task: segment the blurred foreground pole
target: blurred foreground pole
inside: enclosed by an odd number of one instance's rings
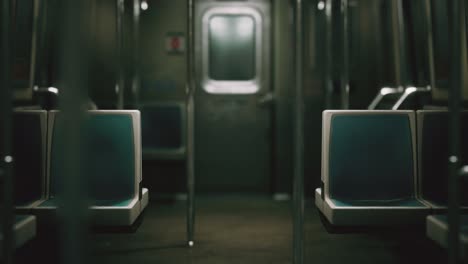
[[[448,242],[449,264],[454,264],[458,263],[459,257],[459,237],[460,221],[459,217],[460,209],[459,184],[460,154],[460,122],[461,100],[460,100],[462,80],[462,73],[461,75],[462,65],[461,60],[467,58],[462,58],[461,45],[461,36],[465,34],[461,31],[462,27],[464,12],[464,8],[463,0],[452,0],[448,3],[451,8],[449,9],[450,41],[451,50],[450,51],[450,77],[449,82],[450,86],[449,99],[449,113],[450,111],[449,130],[450,140],[448,161],[449,163],[448,196],[448,221],[449,225]]]
[[[85,117],[85,103],[87,91],[87,64],[89,36],[89,26],[90,20],[88,16],[90,12],[88,0],[61,0],[58,7],[60,26],[60,45],[59,86],[60,91],[59,106],[61,113],[60,117],[56,122],[63,134],[54,136],[54,140],[64,140],[60,142],[62,148],[61,152],[65,154],[63,164],[60,175],[63,175],[63,193],[59,193],[60,205],[58,211],[62,251],[62,263],[73,264],[87,263],[85,241],[88,230],[87,223],[87,199],[84,187],[86,176],[83,169],[82,158],[82,150],[86,147],[83,130],[83,125]]]
[[[0,72],[0,129],[1,141],[0,146],[4,146],[0,151],[0,184],[3,188],[2,206],[1,213],[1,218],[3,238],[2,250],[3,256],[3,263],[8,264],[13,263],[13,250],[15,242],[13,235],[13,177],[12,173],[13,169],[13,165],[12,146],[11,147],[12,137],[11,129],[12,123],[11,117],[12,111],[12,96],[11,73],[11,44],[10,40],[11,34],[11,9],[10,0],[2,0],[1,9],[1,40],[0,47],[1,57],[0,61],[1,65]]]

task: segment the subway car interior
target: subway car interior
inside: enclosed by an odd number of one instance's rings
[[[468,0],[1,0],[0,85],[0,263],[294,263],[468,263]]]

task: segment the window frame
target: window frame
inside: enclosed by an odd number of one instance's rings
[[[263,39],[262,33],[263,27],[263,19],[261,14],[253,8],[249,7],[215,7],[206,11],[202,19],[202,86],[204,91],[211,94],[254,94],[259,92],[261,87],[260,84],[262,76],[262,63],[263,57],[262,53]],[[212,17],[217,16],[225,16],[227,15],[232,15],[243,16],[241,15],[251,16],[254,20],[255,26],[254,30],[255,34],[255,48],[254,52],[255,60],[255,71],[254,78],[247,80],[216,80],[209,77],[210,64],[209,50],[210,46],[210,29],[209,24]]]

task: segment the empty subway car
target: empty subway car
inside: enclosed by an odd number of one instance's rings
[[[465,263],[468,259],[468,185],[468,111],[468,2],[459,0],[207,0],[4,0],[1,5],[0,144],[1,219],[0,256],[2,263],[30,263],[46,261],[53,263],[330,263]]]

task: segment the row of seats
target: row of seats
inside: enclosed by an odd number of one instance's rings
[[[88,112],[84,127],[85,141],[82,150],[82,173],[90,203],[90,208],[92,224],[100,226],[127,226],[132,225],[148,204],[148,189],[141,188],[142,176],[142,168],[140,111],[135,110],[98,110]],[[67,143],[64,137],[63,115],[58,111],[16,111],[13,118],[14,126],[14,138],[13,145],[15,160],[15,201],[17,212],[31,214],[47,221],[56,219],[57,209],[60,204],[64,181],[67,176],[63,174],[63,159],[67,152]]]
[[[186,118],[184,104],[163,102],[141,105],[141,140],[139,134],[140,117],[136,111],[96,111],[90,112],[88,140],[90,148],[86,149],[86,160],[82,162],[86,165],[86,177],[89,181],[90,195],[94,200],[91,206],[94,224],[109,226],[131,225],[148,203],[148,190],[139,188],[141,181],[141,159],[154,159],[165,160],[184,159],[186,150],[185,144]],[[47,221],[55,219],[58,198],[64,176],[60,175],[62,152],[66,150],[60,147],[65,145],[60,138],[60,128],[56,125],[60,116],[57,111],[48,112],[35,109],[36,110],[15,110],[13,121],[13,139],[15,163],[14,201],[18,213],[35,215],[16,215],[14,224],[15,244],[18,248],[36,235],[36,216]],[[0,246],[4,238],[0,232]]]
[[[360,226],[422,223],[430,213],[443,213],[447,205],[448,145],[448,111],[392,111],[366,110],[360,111],[332,110],[323,112],[322,157],[322,187],[317,189],[315,197],[317,207],[332,225],[345,226]],[[468,139],[462,142],[462,163],[468,163]],[[462,134],[468,133],[468,113],[462,113],[463,122]],[[463,192],[462,205],[468,206],[468,192]]]

